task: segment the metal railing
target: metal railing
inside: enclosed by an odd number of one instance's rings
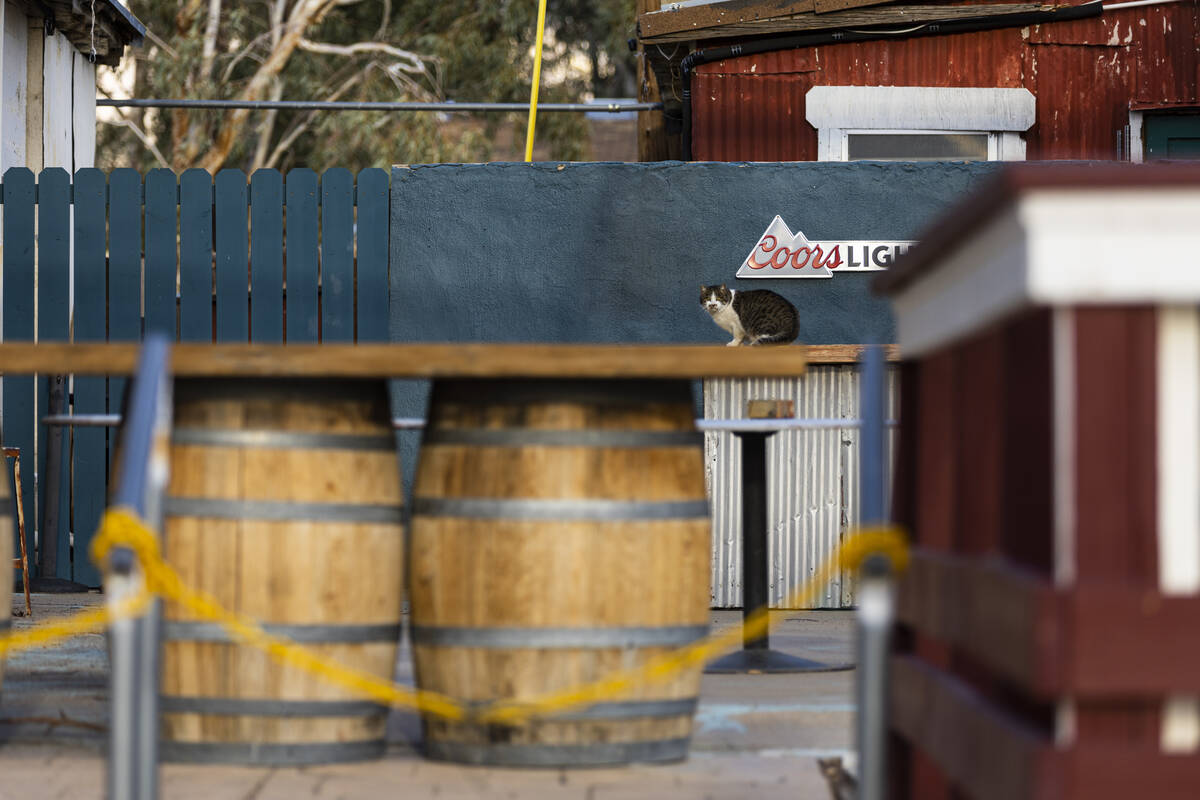
[[[156,800],[158,793],[158,722],[160,601],[155,598],[141,616],[122,619],[119,614],[109,628],[111,659],[110,692],[111,721],[108,748],[108,797],[117,800]],[[164,336],[153,334],[146,339],[130,393],[125,425],[121,428],[117,456],[117,480],[112,505],[128,507],[160,531],[168,470],[166,442],[171,428],[171,384],[168,370],[169,344]],[[105,584],[107,605],[114,610],[144,592],[144,580],[132,551],[119,546],[110,554]]]

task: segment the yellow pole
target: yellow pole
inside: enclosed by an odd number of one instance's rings
[[[526,142],[525,161],[529,164],[533,159],[533,149],[542,56],[546,6],[546,0],[539,0],[534,68],[531,92],[530,107]]]

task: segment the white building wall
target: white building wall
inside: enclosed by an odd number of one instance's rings
[[[3,2],[3,33],[0,48],[0,174],[12,166],[26,166],[26,113],[28,93],[27,68],[27,18],[23,10],[10,2]]]

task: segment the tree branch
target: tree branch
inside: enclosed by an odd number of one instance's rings
[[[319,112],[311,111],[298,122],[293,125],[291,129],[276,146],[264,164],[265,168],[274,168],[283,154],[294,142],[311,124]],[[335,91],[325,98],[326,101],[336,101],[357,84],[365,77],[366,69],[350,77]]]
[[[396,58],[407,59],[413,64],[409,67],[397,66],[405,71],[410,73],[423,74],[427,72],[425,62],[435,58],[420,55],[382,42],[359,42],[348,45],[339,45],[315,42],[307,39],[300,39],[299,48],[308,52],[334,55],[349,56],[372,52],[383,52]]]
[[[116,119],[106,118],[98,118],[96,121],[119,127],[125,127],[131,130],[134,134],[153,155],[159,163],[161,167],[166,168],[170,167],[169,163],[157,147],[153,140],[135,123],[123,116]]]
[[[217,47],[218,29],[220,18],[222,0],[209,0],[208,12],[202,48],[201,75],[204,79],[212,79],[212,69]]]
[[[320,21],[333,5],[334,0],[304,0],[295,6],[278,44],[258,69],[239,95],[239,100],[258,100],[273,83],[275,78],[287,63],[307,28]],[[234,142],[242,135],[251,111],[243,108],[235,110],[229,114],[216,140],[199,161],[200,167],[216,173],[224,163],[233,147]]]

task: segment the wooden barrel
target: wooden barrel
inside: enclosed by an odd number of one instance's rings
[[[176,382],[168,496],[165,502],[165,556],[189,586],[209,593],[225,606],[261,621],[267,631],[305,644],[320,655],[391,680],[401,628],[403,569],[402,488],[385,384],[379,381],[241,380],[181,380]],[[295,668],[278,664],[259,650],[236,644],[220,626],[194,617],[168,603],[165,614],[162,681],[163,759],[174,761],[268,764],[312,764],[369,759],[383,754],[386,709]]]
[[[410,584],[414,662],[418,686],[478,703],[511,698],[521,700],[596,679],[705,637],[708,629],[710,538],[701,435],[694,430],[692,392],[687,381],[454,380],[434,384],[414,489]],[[432,758],[465,763],[531,766],[578,766],[685,759],[701,680],[698,666],[666,682],[640,687],[634,694],[519,725],[483,725],[424,718],[425,753]]]
[[[6,467],[0,470],[0,540],[9,541],[8,552],[19,552],[19,546],[12,534],[14,527],[13,519],[14,503],[8,477],[6,459],[0,454],[0,466]],[[8,635],[12,629],[13,620],[12,613],[14,569],[13,564],[15,554],[0,560],[0,637]],[[0,690],[2,692],[5,663],[5,655],[0,652]]]

